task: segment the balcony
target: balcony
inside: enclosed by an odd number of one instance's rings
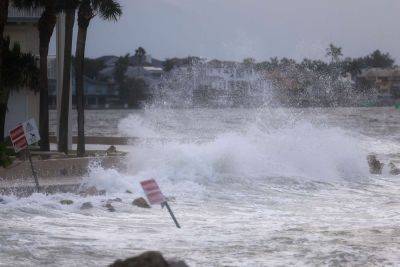
[[[8,10],[8,18],[7,22],[10,23],[37,23],[42,13],[42,9],[26,9],[20,10],[14,7],[10,6]]]

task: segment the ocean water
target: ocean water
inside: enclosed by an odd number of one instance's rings
[[[191,266],[396,266],[400,264],[400,177],[392,176],[386,166],[382,175],[370,175],[366,158],[369,153],[375,153],[385,162],[395,159],[400,148],[398,144],[400,112],[392,108],[283,109],[147,109],[139,111],[88,111],[86,128],[89,135],[140,136],[139,141],[119,148],[129,152],[126,162],[128,171],[104,170],[94,163],[84,181],[108,192],[105,196],[81,197],[71,194],[42,195],[35,194],[28,198],[18,199],[11,196],[3,196],[5,204],[0,204],[0,266],[105,266],[120,258],[126,258],[148,250],[160,250],[166,257],[183,259]],[[132,199],[144,195],[138,182],[150,178],[156,179],[165,195],[175,198],[170,204],[182,228],[177,230],[165,209],[155,206],[151,209],[141,209],[131,205]],[[123,203],[113,203],[117,211],[112,213],[102,207],[105,200],[120,197]],[[93,203],[94,209],[81,211],[81,204],[89,201]],[[58,202],[63,199],[72,199],[75,203],[65,207]]]

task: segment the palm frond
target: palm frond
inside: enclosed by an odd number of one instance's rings
[[[97,11],[99,15],[102,19],[109,20],[118,20],[119,18],[122,14],[122,6],[117,1],[113,0],[92,0],[92,4],[93,10]]]

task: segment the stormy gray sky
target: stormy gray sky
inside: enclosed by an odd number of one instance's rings
[[[274,56],[300,59],[307,57],[323,59],[327,45],[331,42],[343,47],[344,56],[362,56],[377,48],[390,53],[400,62],[400,0],[395,0],[120,0],[124,10],[124,15],[117,23],[94,20],[89,32],[87,54],[90,57],[113,54],[118,55],[133,53],[136,47],[142,46],[154,57],[162,59],[176,56],[181,57],[191,55],[212,58],[241,60],[246,57],[253,57],[260,61]]]

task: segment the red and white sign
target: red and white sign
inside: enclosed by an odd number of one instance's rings
[[[15,151],[18,152],[28,147],[28,143],[26,138],[25,135],[24,128],[22,124],[19,124],[19,125],[10,131],[10,138],[11,140]]]
[[[151,205],[164,203],[166,200],[160,189],[158,185],[154,179],[149,179],[151,180],[146,180],[141,182],[141,185],[146,195],[146,196],[149,201]]]
[[[18,152],[28,147],[28,145],[31,145],[40,141],[40,137],[38,129],[34,120],[35,119],[31,119],[23,123],[19,124],[15,127],[15,128],[10,131],[10,138],[12,142],[15,151]]]

